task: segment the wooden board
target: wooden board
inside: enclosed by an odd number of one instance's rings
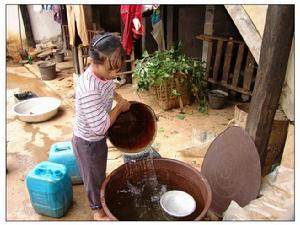
[[[228,78],[231,62],[232,57],[233,43],[233,38],[229,38],[229,41],[227,43],[225,57],[224,61],[223,72],[222,83],[223,83],[227,84],[228,82]]]
[[[219,40],[217,44],[216,56],[214,64],[213,73],[213,80],[216,81],[217,81],[219,68],[220,66],[221,57],[222,53],[223,41],[221,40]]]
[[[53,49],[49,49],[45,51],[44,51],[36,56],[39,58],[44,58],[48,56],[53,54]]]
[[[251,86],[253,74],[254,68],[255,60],[250,51],[248,51],[248,55],[247,57],[245,70],[244,74],[243,87],[244,90],[249,91]],[[242,99],[246,101],[249,99],[249,96],[242,96]]]
[[[207,54],[206,69],[204,77],[204,80],[207,80],[208,79],[211,68],[211,64],[212,52],[212,45],[213,45],[212,41],[208,41],[208,50]]]
[[[244,47],[246,45],[242,44],[239,44],[238,54],[237,57],[235,65],[233,78],[232,85],[233,87],[237,87],[238,85],[238,81],[240,73],[242,60],[243,59]]]
[[[215,40],[220,41],[228,41],[228,39],[226,38],[219,37],[211,35],[197,35],[196,38],[200,40],[207,41]],[[234,40],[233,43],[243,44],[245,42],[239,41]]]
[[[220,82],[213,80],[215,79],[210,78],[209,77],[207,81],[214,84],[217,84],[224,87],[228,89],[230,89],[243,94],[251,96],[252,94],[252,92],[251,91],[247,91],[240,87],[235,87],[229,84],[224,84]]]

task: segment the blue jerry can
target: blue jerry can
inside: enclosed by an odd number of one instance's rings
[[[61,217],[65,214],[72,204],[73,200],[73,195],[71,179],[67,173],[67,169],[64,165],[50,162],[44,161],[35,166],[28,174],[26,178],[26,183],[30,196],[31,203],[34,209],[37,213],[52,217]]]
[[[57,163],[64,164],[67,168],[68,173],[71,178],[72,184],[81,184],[83,183],[82,179],[80,175],[79,169],[77,165],[76,159],[74,154],[73,151],[72,143],[70,142],[58,142],[54,144],[51,147],[49,154],[48,161],[54,162]]]

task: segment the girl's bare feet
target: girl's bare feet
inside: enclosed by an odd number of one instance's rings
[[[94,216],[94,220],[98,221],[101,220],[109,220],[109,219],[105,213],[102,207],[101,209],[97,210],[95,210]]]

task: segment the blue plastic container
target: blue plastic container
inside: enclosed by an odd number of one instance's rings
[[[82,184],[83,182],[79,172],[79,169],[77,165],[75,156],[73,152],[72,142],[58,142],[54,144],[51,147],[49,154],[48,161],[57,163],[64,164],[67,168],[68,173],[71,178],[72,184]]]
[[[66,165],[59,164],[46,161],[40,163],[33,169],[29,172],[26,178],[26,183],[30,196],[31,203],[33,207],[37,213],[52,217],[61,217],[65,214],[72,204],[73,200],[73,196],[72,185],[70,177],[67,173]]]

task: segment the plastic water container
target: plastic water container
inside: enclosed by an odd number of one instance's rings
[[[33,207],[37,213],[52,217],[61,217],[65,214],[72,204],[73,200],[73,196],[72,185],[71,180],[67,172],[66,166],[59,164],[46,161],[40,163],[33,169],[29,172],[26,178],[26,183],[30,196],[31,203]]]
[[[69,175],[71,178],[72,184],[82,184],[83,182],[79,172],[79,169],[77,165],[75,156],[73,152],[72,142],[58,142],[54,144],[51,147],[49,154],[48,161],[63,164],[67,167],[67,171]]]

